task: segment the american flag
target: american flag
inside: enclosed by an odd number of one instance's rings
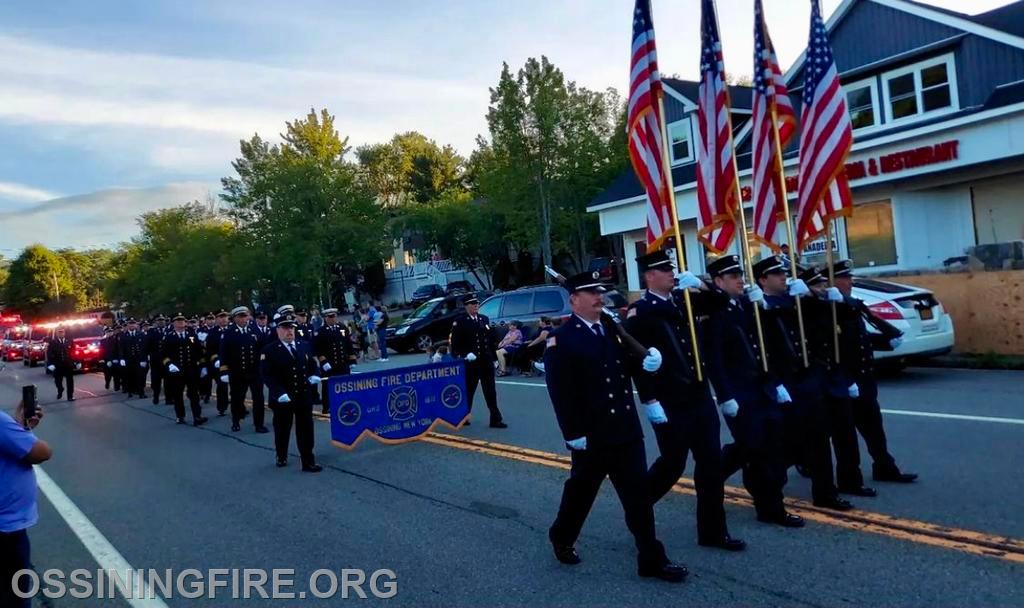
[[[630,93],[628,104],[628,146],[630,159],[636,175],[643,184],[648,197],[647,216],[647,248],[649,253],[660,249],[665,239],[674,232],[670,193],[664,169],[664,143],[659,103],[663,90],[657,62],[654,30],[650,7],[650,0],[637,0],[633,16],[633,34],[631,50]]]
[[[796,117],[765,21],[761,0],[755,0],[755,35],[753,120],[753,172],[752,176],[753,208],[753,237],[778,253],[780,246],[775,239],[778,221],[783,218],[784,175],[781,171],[781,155],[795,131]],[[776,147],[773,120],[777,121],[780,147]]]
[[[808,242],[818,237],[835,216],[851,214],[853,203],[847,179],[844,172],[845,162],[853,142],[852,125],[847,109],[845,94],[842,88],[822,17],[818,0],[811,0],[812,10],[809,42],[804,65],[804,78],[799,186],[797,247],[800,252]]]
[[[698,237],[712,253],[719,254],[725,252],[735,236],[736,230],[734,215],[738,204],[738,196],[733,141],[731,129],[729,93],[725,82],[725,72],[714,0],[702,0],[702,13],[701,24],[702,42],[698,107],[699,128],[697,186],[698,208]]]

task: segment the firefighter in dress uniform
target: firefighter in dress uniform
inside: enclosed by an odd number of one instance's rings
[[[634,537],[638,552],[638,575],[674,582],[682,582],[688,573],[686,567],[671,563],[656,535],[654,513],[647,481],[647,464],[640,421],[635,406],[629,377],[630,369],[629,356],[610,320],[602,314],[604,286],[596,273],[583,273],[566,280],[563,286],[569,291],[573,315],[548,338],[545,355],[546,383],[560,429],[572,459],[569,479],[565,483],[558,514],[548,533],[556,558],[562,563],[574,565],[581,561],[574,545],[605,477],[611,478],[624,510],[627,525]],[[643,361],[644,370],[656,371],[661,364],[661,356],[652,350]]]
[[[257,433],[269,433],[264,424],[264,395],[262,381],[259,375],[259,358],[261,339],[250,323],[249,309],[243,305],[231,310],[232,325],[224,332],[220,341],[218,378],[221,383],[229,385],[230,395],[233,433],[240,431],[240,422],[246,416],[245,398],[247,393],[251,394],[254,427]]]
[[[453,357],[464,359],[466,366],[466,382],[468,403],[471,411],[477,386],[480,385],[490,414],[490,428],[507,428],[497,404],[495,377],[496,352],[497,348],[489,319],[484,315],[479,314],[479,300],[476,295],[470,294],[463,298],[465,312],[454,320],[449,337],[450,353]],[[465,424],[471,424],[468,419]]]
[[[199,391],[199,383],[201,376],[208,372],[205,364],[204,348],[195,333],[187,328],[185,316],[179,313],[173,318],[173,330],[165,336],[162,345],[162,364],[166,373],[167,387],[170,398],[175,410],[177,424],[185,424],[185,411],[184,398],[188,398],[194,426],[199,426],[208,421],[201,413]]]
[[[825,398],[825,377],[827,370],[828,352],[822,352],[823,340],[813,338],[825,326],[831,327],[831,313],[827,304],[809,295],[811,291],[802,279],[788,279],[788,263],[778,256],[769,256],[753,266],[755,279],[765,295],[762,319],[770,372],[779,380],[790,402],[783,407],[785,430],[786,465],[797,464],[811,473],[813,502],[817,506],[845,512],[853,508],[849,502],[839,497],[833,477],[829,433],[828,407]],[[801,344],[800,323],[796,302],[797,297],[801,298],[805,336],[812,337]],[[803,359],[804,347],[808,355],[807,366]]]
[[[356,355],[350,337],[346,328],[338,322],[338,310],[334,308],[328,308],[323,311],[324,324],[316,335],[313,341],[313,349],[324,376],[329,377],[348,375],[355,361]],[[322,413],[329,414],[328,383],[324,381],[321,398],[322,408]]]
[[[785,511],[783,491],[786,481],[783,416],[781,407],[789,401],[780,389],[781,383],[763,371],[763,358],[755,328],[754,309],[763,299],[763,292],[757,287],[745,288],[742,267],[737,255],[725,255],[706,265],[714,285],[707,297],[709,320],[705,333],[707,349],[707,370],[721,410],[734,441],[723,447],[724,478],[742,469],[743,484],[754,500],[757,520],[792,528],[805,526],[803,518]]]
[[[146,369],[148,365],[147,356],[147,337],[139,328],[138,320],[131,318],[127,322],[127,330],[123,332],[119,344],[120,362],[124,376],[121,381],[126,385],[128,396],[134,395],[145,399],[145,383]]]
[[[690,272],[676,274],[672,260],[663,250],[636,258],[647,287],[645,294],[628,308],[626,325],[628,332],[644,346],[658,350],[664,359],[661,368],[653,374],[635,373],[634,378],[644,412],[654,431],[660,455],[650,468],[649,477],[651,501],[656,502],[666,495],[683,474],[688,454],[692,452],[695,463],[694,478],[697,495],[697,538],[700,545],[738,551],[745,549],[745,542],[730,536],[726,525],[719,414],[706,377],[698,381],[683,289],[702,287],[703,283]],[[698,324],[695,333],[699,336],[703,329]],[[691,299],[697,301],[699,294],[691,294]]]
[[[873,480],[882,482],[911,483],[918,479],[916,474],[902,472],[889,452],[878,397],[878,390],[874,369],[874,352],[895,350],[902,342],[902,331],[886,321],[875,316],[863,301],[852,296],[853,281],[851,260],[843,260],[834,265],[835,286],[845,299],[837,309],[840,332],[841,363],[856,389],[851,401],[853,421],[864,442],[873,461]],[[874,332],[868,330],[869,324]]]
[[[287,467],[291,429],[295,427],[296,443],[301,459],[302,471],[316,473],[322,470],[313,453],[314,435],[312,410],[314,393],[321,382],[314,357],[307,343],[296,340],[295,333],[296,319],[290,312],[279,316],[276,329],[277,339],[264,348],[260,356],[261,376],[268,389],[270,407],[272,411],[276,454],[278,467]]]

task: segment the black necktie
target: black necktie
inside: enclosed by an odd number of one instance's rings
[[[595,334],[599,337],[604,337],[603,328],[600,323],[594,323],[591,327]]]

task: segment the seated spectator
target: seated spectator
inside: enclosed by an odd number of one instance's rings
[[[499,344],[496,352],[498,363],[498,376],[505,376],[507,373],[507,357],[514,354],[523,344],[523,335],[521,329],[522,324],[518,321],[512,321],[509,325],[508,331]]]
[[[536,361],[542,360],[546,348],[547,340],[555,326],[551,318],[547,317],[541,317],[539,327],[539,332],[537,336],[518,351],[512,361],[512,365],[519,368],[521,371],[522,375],[533,375],[533,368],[532,363]]]

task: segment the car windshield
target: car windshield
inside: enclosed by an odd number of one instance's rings
[[[73,325],[66,327],[66,336],[68,339],[91,338],[98,338],[103,336],[103,327],[97,323],[87,323],[89,324]]]
[[[31,335],[30,339],[34,341],[42,341],[47,335],[49,331],[44,328],[37,328],[39,327],[31,329]]]
[[[415,290],[414,295],[421,295],[419,296],[428,295],[433,293],[435,289],[435,285],[426,285],[420,287]]]
[[[442,300],[432,300],[423,304],[414,311],[408,318],[411,319],[419,319],[428,317],[437,307]]]
[[[7,339],[12,340],[21,340],[25,339],[28,332],[28,330],[24,328],[11,328],[7,333]]]

